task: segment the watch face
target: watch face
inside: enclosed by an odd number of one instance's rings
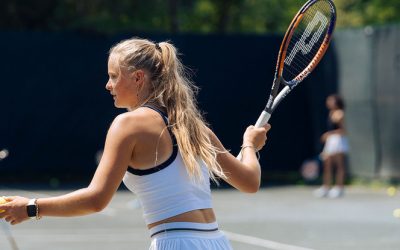
[[[27,207],[27,211],[28,217],[36,217],[36,205],[28,205]]]

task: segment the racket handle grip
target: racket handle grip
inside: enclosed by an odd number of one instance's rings
[[[253,126],[257,127],[261,127],[268,123],[269,120],[271,116],[272,115],[264,110],[260,115],[255,125]],[[242,158],[242,155],[241,150],[236,158],[239,160],[243,159]]]
[[[262,111],[262,112],[257,121],[255,125],[255,127],[261,127],[268,123],[269,120],[271,116],[271,114],[265,111]]]

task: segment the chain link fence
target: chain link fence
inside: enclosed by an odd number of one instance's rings
[[[358,176],[372,178],[396,179],[400,178],[400,137],[397,132],[400,124],[400,25],[380,27],[367,27],[360,29],[347,29],[336,32],[335,39],[337,46],[339,73],[339,91],[346,101],[346,124],[351,147],[350,162],[352,173]]]

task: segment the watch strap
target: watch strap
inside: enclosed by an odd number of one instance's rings
[[[30,199],[26,207],[27,209],[27,213],[28,217],[33,218],[38,218],[38,214],[37,199]]]

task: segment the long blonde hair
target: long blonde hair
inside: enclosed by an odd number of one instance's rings
[[[205,163],[212,179],[217,182],[217,177],[226,177],[220,165],[217,161],[217,155],[219,151],[212,143],[207,125],[197,105],[196,96],[198,89],[191,80],[184,66],[177,56],[177,50],[171,43],[167,42],[155,43],[145,39],[134,38],[122,41],[114,46],[110,50],[110,55],[118,55],[120,66],[126,67],[131,71],[141,69],[146,70],[150,76],[150,96],[145,100],[148,102],[155,102],[166,108],[168,115],[169,123],[175,136],[185,165],[190,176],[196,179],[202,178],[199,162],[199,158]]]

